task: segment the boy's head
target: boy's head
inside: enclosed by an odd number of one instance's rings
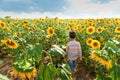
[[[75,31],[70,31],[69,33],[69,37],[72,39],[76,38],[76,34]]]

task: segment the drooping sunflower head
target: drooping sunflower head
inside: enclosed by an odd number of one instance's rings
[[[98,48],[99,50],[100,46],[100,42],[97,40],[93,40],[91,44],[91,46],[93,49],[97,49]]]
[[[120,27],[116,27],[115,29],[115,33],[120,33]]]
[[[4,29],[6,27],[4,22],[0,20],[0,27]]]
[[[93,39],[91,38],[87,38],[86,43],[86,44],[90,46],[92,42]]]
[[[18,43],[12,40],[7,40],[5,44],[6,44],[8,48],[12,49],[16,49],[18,47]]]
[[[49,36],[53,36],[54,32],[54,29],[50,27],[47,29],[47,33]]]
[[[86,33],[89,34],[93,34],[95,32],[95,28],[93,27],[89,27],[86,29]]]

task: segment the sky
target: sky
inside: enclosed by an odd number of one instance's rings
[[[120,0],[0,0],[0,17],[11,16],[13,18],[45,18],[47,16],[53,18],[53,17],[64,18],[96,18],[115,18],[115,17],[119,18],[120,16]]]

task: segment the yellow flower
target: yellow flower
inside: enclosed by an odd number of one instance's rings
[[[120,27],[116,27],[115,30],[116,33],[120,33]]]
[[[108,69],[112,68],[112,64],[111,60],[107,61],[102,58],[98,56],[93,52],[91,54],[91,59],[92,59],[100,63],[106,67]]]
[[[106,68],[108,69],[112,68],[112,61],[110,59],[108,62],[107,60]]]
[[[15,41],[9,40],[7,40],[5,44],[9,47],[8,48],[12,49],[16,49],[18,46],[18,45]]]
[[[47,33],[49,36],[53,36],[54,32],[54,29],[50,27],[47,29]]]
[[[20,72],[18,72],[18,76],[23,79],[27,78],[26,77],[24,73]]]
[[[77,31],[80,32],[82,32],[84,30],[80,27],[78,27]]]
[[[113,32],[113,30],[109,30],[109,34],[112,34]]]
[[[103,31],[102,27],[98,27],[100,28],[97,28],[97,32],[100,33]]]
[[[93,34],[95,32],[95,28],[93,27],[89,27],[86,29],[86,33],[89,34]]]
[[[27,74],[26,72],[26,77],[30,80],[32,78],[32,74],[33,73],[29,72]]]
[[[2,44],[6,44],[7,40],[1,40]]]
[[[91,47],[94,49],[100,48],[100,42],[97,40],[92,40]]]
[[[0,27],[4,29],[6,27],[4,22],[2,21],[0,21]]]
[[[116,40],[120,38],[120,36],[119,35],[115,35],[114,38]]]
[[[10,28],[6,28],[8,32],[12,32]]]
[[[72,30],[77,30],[78,28],[78,26],[74,26],[73,25]]]
[[[13,71],[14,76],[16,77],[18,74],[17,70],[14,68]]]
[[[104,40],[103,36],[100,36],[99,40],[101,41],[105,41]]]
[[[93,59],[94,60],[96,56],[94,52],[92,52],[91,55],[91,59]]]
[[[32,72],[32,75],[35,76],[36,76],[37,72],[36,68],[34,68]]]
[[[14,76],[17,77],[18,76],[22,79],[29,79],[30,80],[35,77],[37,73],[36,68],[35,68],[31,71],[27,72],[29,71],[25,72],[21,72],[17,70],[14,68],[13,71]]]
[[[68,32],[72,29],[69,27],[67,27],[66,30]]]
[[[104,26],[103,29],[103,30],[107,30],[108,28],[108,26]]]
[[[86,44],[90,46],[92,42],[93,39],[91,38],[87,38],[86,43]]]

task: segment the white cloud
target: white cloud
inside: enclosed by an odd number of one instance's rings
[[[52,17],[67,18],[101,18],[105,17],[103,18],[114,17],[120,17],[120,10],[119,12],[120,6],[119,7],[120,0],[114,0],[110,1],[107,3],[102,4],[98,2],[99,3],[91,2],[93,0],[67,0],[68,2],[66,6],[65,5],[63,6],[64,12],[43,12],[45,13],[37,12],[27,13],[23,12],[19,13],[10,12],[0,11],[0,17],[11,16],[13,18],[38,18],[42,17],[43,18],[47,16],[50,17],[54,18]],[[34,10],[34,6],[30,6],[30,10]],[[20,1],[18,0],[13,0],[16,1]],[[9,1],[11,0],[6,0]],[[26,0],[28,1],[30,0]]]
[[[47,16],[51,18],[57,17],[62,19],[67,18],[71,18],[71,17],[62,13],[59,13],[55,12],[57,13],[49,12],[40,13],[38,12],[26,13],[24,12],[20,13],[8,12],[0,11],[0,15],[1,13],[0,17],[5,18],[3,17],[10,16],[12,17],[10,18],[45,18]]]
[[[120,4],[119,6],[120,0],[113,0],[107,3],[102,4],[98,3],[93,3],[92,0],[68,0],[69,4],[69,6],[67,7],[69,11],[66,12],[71,12],[73,14],[77,16],[80,16],[84,18],[87,17],[117,17],[115,16],[120,17],[120,12],[118,11],[120,8]]]

